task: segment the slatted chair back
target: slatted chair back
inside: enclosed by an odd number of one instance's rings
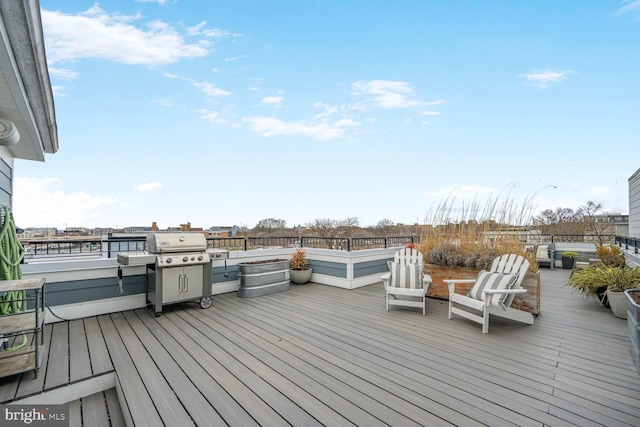
[[[516,281],[512,287],[512,289],[519,289],[525,276],[529,269],[530,265],[529,261],[521,255],[513,254],[506,254],[494,259],[494,260],[489,271],[491,273],[516,274],[517,276]],[[509,308],[515,296],[515,295],[511,294],[506,299],[503,304]]]
[[[413,248],[404,248],[394,254],[394,262],[398,263],[402,265],[413,264],[423,264],[423,255],[417,250]]]

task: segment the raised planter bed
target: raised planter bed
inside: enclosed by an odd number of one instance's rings
[[[238,297],[255,297],[285,291],[290,288],[290,267],[289,260],[279,259],[248,262],[238,264],[240,283],[238,291]]]
[[[427,296],[430,297],[448,300],[448,289],[444,279],[475,279],[480,271],[468,268],[452,267],[430,264],[425,264],[425,274],[429,274],[432,278],[432,282],[428,289]],[[527,290],[527,294],[516,295],[510,307],[529,312],[536,316],[540,313],[540,273],[536,273],[528,272],[525,276],[522,283],[522,287]],[[468,284],[460,284],[456,286],[456,293],[466,294],[473,285],[473,283]]]

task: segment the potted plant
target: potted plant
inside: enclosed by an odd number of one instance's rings
[[[579,252],[573,251],[564,251],[562,254],[561,258],[562,266],[563,269],[572,269],[575,265],[576,258],[579,256]]]
[[[299,247],[292,256],[290,262],[290,266],[291,270],[290,273],[292,282],[298,284],[303,284],[309,282],[311,278],[312,273],[312,269],[308,267],[308,261],[306,257],[306,251],[300,248]]]
[[[567,284],[584,295],[585,297],[595,295],[600,288],[605,287],[605,294],[612,311],[615,316],[623,319],[627,319],[627,307],[625,291],[631,289],[638,287],[640,284],[640,267],[616,266],[610,266],[599,262],[590,266],[576,270],[568,280]],[[601,297],[601,302],[604,302]]]

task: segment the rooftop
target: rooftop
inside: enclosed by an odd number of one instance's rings
[[[532,326],[492,319],[490,334],[482,334],[479,325],[460,318],[447,320],[446,300],[428,299],[426,317],[416,308],[393,308],[386,312],[382,283],[349,290],[312,283],[292,287],[289,291],[253,298],[238,298],[235,291],[214,296],[214,306],[204,311],[193,304],[166,305],[160,318],[143,309],[45,325],[48,359],[35,380],[32,372],[0,379],[0,402],[71,402],[71,416],[88,424],[109,415],[111,424],[148,425],[418,425],[580,425],[640,425],[640,377],[632,361],[626,321],[617,318],[595,300],[585,300],[564,285],[570,270],[541,270],[541,313]],[[125,397],[122,406],[115,397],[114,388]]]

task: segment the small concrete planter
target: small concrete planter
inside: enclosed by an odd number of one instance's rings
[[[238,264],[240,283],[238,293],[238,297],[255,297],[288,290],[290,287],[290,271],[289,260],[277,259],[272,260],[260,261],[241,263]]]
[[[640,294],[640,288],[627,290],[625,292],[627,307],[627,321],[631,346],[631,350],[633,358],[637,370],[640,374],[640,306],[631,295],[631,293]]]
[[[310,281],[312,273],[312,269],[308,268],[306,269],[301,270],[291,269],[290,272],[290,277],[292,282],[296,284],[304,284]]]
[[[609,303],[611,309],[614,315],[615,316],[622,319],[627,319],[627,314],[626,297],[624,292],[607,292],[607,299]]]

